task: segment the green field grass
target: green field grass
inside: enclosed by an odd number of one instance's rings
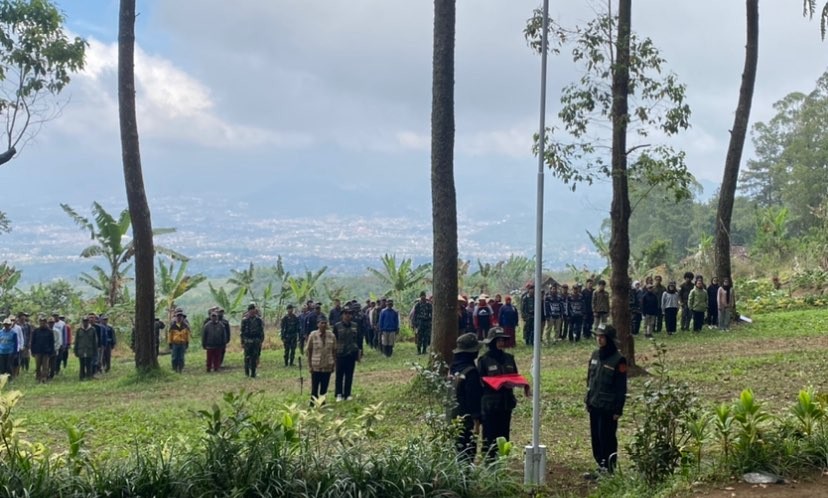
[[[114,361],[112,371],[88,382],[79,382],[77,360],[71,358],[69,368],[47,385],[35,385],[33,370],[11,383],[24,394],[16,415],[25,418],[27,440],[45,443],[57,452],[66,447],[66,426],[79,425],[88,430],[86,447],[99,455],[124,456],[145,445],[166,440],[201,436],[202,426],[194,412],[221,400],[223,392],[243,390],[259,393],[255,409],[276,415],[287,405],[308,402],[309,375],[303,371],[304,386],[300,387],[300,369],[282,367],[282,351],[272,346],[263,352],[257,380],[244,377],[241,353],[235,349],[227,353],[225,370],[208,374],[205,370],[203,350],[191,346],[183,375],[172,373],[169,356],[161,356],[162,373],[149,379],[139,379],[134,373],[131,357],[122,351]],[[667,346],[667,361],[675,378],[686,381],[708,406],[735,399],[744,388],[751,388],[770,412],[780,414],[788,410],[800,389],[810,385],[820,392],[828,392],[828,371],[824,368],[828,352],[828,309],[767,314],[755,317],[755,324],[738,326],[728,333],[705,329],[701,334],[681,333],[672,337],[656,337]],[[542,443],[549,447],[550,479],[560,494],[583,494],[584,486],[576,477],[592,467],[587,419],[583,404],[587,360],[595,344],[590,340],[576,344],[558,343],[542,350]],[[378,430],[382,436],[401,439],[426,430],[426,412],[436,409],[409,389],[414,375],[411,363],[427,361],[424,356],[417,356],[412,342],[399,345],[390,359],[368,349],[356,372],[353,402],[330,403],[325,409],[349,418],[363,406],[382,402],[386,416]],[[519,448],[531,441],[531,404],[529,399],[520,400],[513,418],[512,439]],[[646,368],[652,361],[655,349],[641,337],[637,342],[637,363]],[[514,350],[521,372],[531,374],[532,351],[520,345]],[[630,405],[621,421],[622,445],[633,429],[632,410]],[[646,378],[630,379],[630,396],[634,396]],[[515,457],[515,469],[522,468],[519,455]],[[624,466],[626,458],[622,450],[621,461]]]

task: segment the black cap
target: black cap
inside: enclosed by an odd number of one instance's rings
[[[247,308],[248,311],[256,309],[256,305],[254,303],[250,303]]]
[[[294,305],[292,304],[288,304],[286,308],[289,309],[294,309]]]

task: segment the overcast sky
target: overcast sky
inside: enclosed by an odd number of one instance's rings
[[[258,200],[272,215],[300,213],[303,202],[336,211],[344,198],[358,199],[368,215],[396,203],[429,216],[429,134],[433,3],[425,0],[336,0],[324,2],[301,0],[139,0],[137,27],[137,94],[144,172],[150,199],[184,194]],[[499,212],[532,208],[537,164],[530,151],[531,135],[537,129],[540,59],[528,49],[521,33],[537,1],[509,0],[459,0],[457,18],[456,85],[456,174],[460,210]],[[66,93],[70,100],[60,118],[48,124],[18,158],[0,169],[0,178],[8,184],[27,185],[17,195],[88,204],[95,199],[123,196],[116,98],[117,0],[59,0],[71,31],[89,40],[86,69],[73,80]],[[674,71],[687,86],[693,127],[675,143],[686,151],[691,171],[702,181],[719,183],[737,98],[744,56],[744,2],[717,0],[678,1],[640,0],[634,3],[634,30],[653,39]],[[760,62],[752,122],[770,118],[774,102],[793,90],[809,91],[828,64],[828,44],[820,40],[818,23],[802,18],[800,1],[770,0],[761,3]],[[605,189],[580,188],[573,194],[547,175],[548,205],[562,202],[582,206],[588,217],[600,220],[608,212]],[[550,59],[550,117],[555,113],[560,89],[579,75],[566,56]],[[587,2],[553,1],[551,15],[566,25],[587,21],[594,12]],[[2,206],[14,220],[15,205],[26,205],[8,196]]]

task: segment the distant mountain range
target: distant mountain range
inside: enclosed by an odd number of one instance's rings
[[[158,237],[157,242],[191,257],[190,271],[203,273],[210,277],[221,277],[252,262],[259,266],[272,266],[280,255],[289,271],[299,271],[329,266],[329,274],[362,274],[368,266],[378,267],[380,257],[386,253],[412,258],[416,263],[430,262],[432,246],[431,212],[417,213],[409,209],[366,216],[331,214],[319,216],[289,217],[271,216],[258,206],[236,201],[225,201],[189,196],[151,200],[154,227],[176,227],[178,232]],[[7,211],[14,231],[0,236],[0,261],[5,260],[23,272],[23,285],[60,278],[72,280],[95,264],[105,265],[102,260],[83,259],[78,256],[83,248],[90,244],[89,235],[78,229],[55,201]],[[534,210],[522,209],[512,213],[470,216],[480,211],[465,209],[459,219],[460,255],[465,259],[495,262],[512,254],[530,256],[534,255],[535,239]],[[604,263],[592,249],[585,230],[598,231],[602,216],[586,216],[581,208],[560,204],[545,213],[545,244],[544,267],[561,270],[568,263],[596,268]],[[105,208],[115,215],[125,204],[114,199],[101,201]],[[72,205],[82,214],[88,213],[88,206]]]

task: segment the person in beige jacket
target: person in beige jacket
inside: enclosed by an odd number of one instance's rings
[[[324,405],[324,397],[327,392],[331,375],[335,368],[336,360],[335,356],[336,348],[336,338],[332,331],[328,331],[328,322],[323,313],[317,319],[317,329],[310,333],[306,342],[305,355],[308,361],[312,384],[312,404],[321,399]]]
[[[718,326],[719,330],[724,331],[729,330],[730,322],[734,312],[736,299],[735,292],[732,286],[732,281],[728,278],[724,278],[721,285],[718,290],[717,298],[718,312]]]

